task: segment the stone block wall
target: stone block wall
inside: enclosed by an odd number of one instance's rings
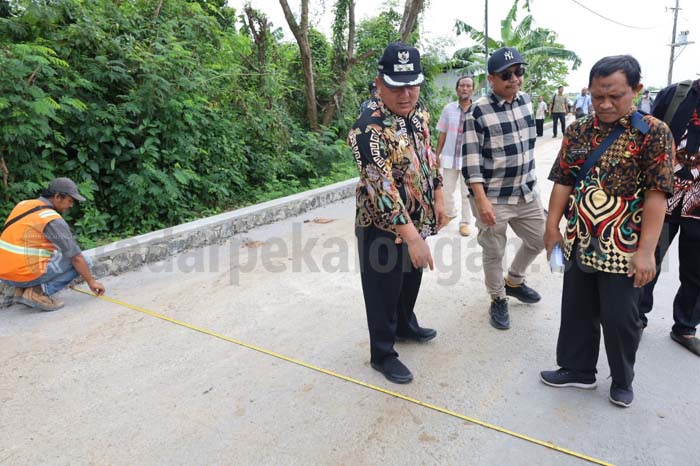
[[[123,240],[83,252],[93,259],[93,273],[97,278],[112,275],[117,275],[189,250],[213,244],[218,244],[259,226],[277,222],[338,201],[354,195],[357,178],[342,182],[210,217]],[[9,306],[14,289],[0,283],[0,307]]]

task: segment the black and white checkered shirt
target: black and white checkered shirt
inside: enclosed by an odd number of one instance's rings
[[[471,113],[465,121],[462,151],[462,169],[465,180],[469,183],[483,183],[486,195],[494,204],[517,204],[520,197],[529,202],[539,195],[536,186],[534,148],[536,139],[535,122],[530,98],[527,94],[519,93],[516,99],[510,103],[491,92],[488,96],[480,98],[473,104]]]

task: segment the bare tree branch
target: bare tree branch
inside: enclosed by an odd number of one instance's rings
[[[329,102],[323,109],[322,125],[326,127],[330,125],[336,112],[341,106],[347,83],[350,74],[353,67],[358,61],[354,56],[355,18],[355,0],[338,0],[341,1],[348,1],[347,9],[341,9],[346,12],[348,20],[348,33],[346,51],[345,67],[341,72],[336,89]],[[373,51],[368,51],[359,59],[363,59],[372,54]]]
[[[163,0],[159,0],[159,2],[154,15],[154,19],[158,19],[160,15],[163,4]]]
[[[258,56],[258,71],[262,71],[264,69],[267,59],[267,47],[270,34],[270,24],[265,14],[252,8],[249,2],[245,4],[244,9],[245,16],[243,18],[244,23],[248,28],[253,38],[254,43],[256,47]]]
[[[405,3],[403,16],[399,31],[402,42],[407,42],[409,36],[416,26],[418,16],[422,11],[424,7],[424,0],[406,0]]]
[[[38,65],[33,71],[28,78],[25,84],[25,87],[28,87],[32,85],[36,78],[41,68],[41,65]]]

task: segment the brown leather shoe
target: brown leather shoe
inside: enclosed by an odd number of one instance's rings
[[[11,301],[15,304],[20,303],[19,298],[21,298],[25,290],[25,288],[23,288],[15,287],[14,291],[14,295]]]
[[[686,348],[690,351],[700,357],[700,339],[694,336],[690,337],[687,337],[683,335],[678,335],[671,331],[670,336],[672,339]]]
[[[64,303],[53,299],[47,295],[43,293],[40,286],[36,286],[34,287],[26,288],[21,297],[17,298],[16,302],[20,303],[33,308],[37,308],[43,311],[53,311],[58,310],[64,307]]]
[[[469,236],[471,232],[471,229],[469,224],[463,223],[459,225],[459,232],[461,236]]]

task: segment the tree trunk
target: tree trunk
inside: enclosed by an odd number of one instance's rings
[[[307,115],[310,128],[315,131],[319,129],[313,69],[313,64],[308,37],[308,0],[301,0],[301,17],[298,24],[292,13],[287,0],[279,0],[281,6],[288,24],[298,44],[302,61],[305,82]]]
[[[158,19],[160,15],[163,4],[163,0],[159,0],[154,16],[154,19]]]
[[[270,24],[265,15],[261,12],[252,8],[249,3],[245,5],[243,20],[245,24],[247,19],[247,26],[253,38],[254,43],[257,50],[258,70],[261,74],[264,70],[267,62],[267,47],[270,34]]]
[[[357,62],[354,56],[355,24],[355,0],[349,0],[346,11],[348,20],[348,29],[347,44],[345,48],[345,66],[339,77],[336,90],[332,96],[329,102],[324,109],[322,120],[322,125],[326,127],[330,126],[336,111],[340,107],[344,95],[347,82],[351,71],[353,67]]]
[[[401,25],[399,31],[402,42],[407,42],[409,36],[416,26],[418,15],[422,12],[424,5],[424,0],[406,0]]]
[[[9,171],[5,162],[4,156],[0,156],[0,172],[2,173],[3,185],[6,190],[8,187],[8,183]]]

